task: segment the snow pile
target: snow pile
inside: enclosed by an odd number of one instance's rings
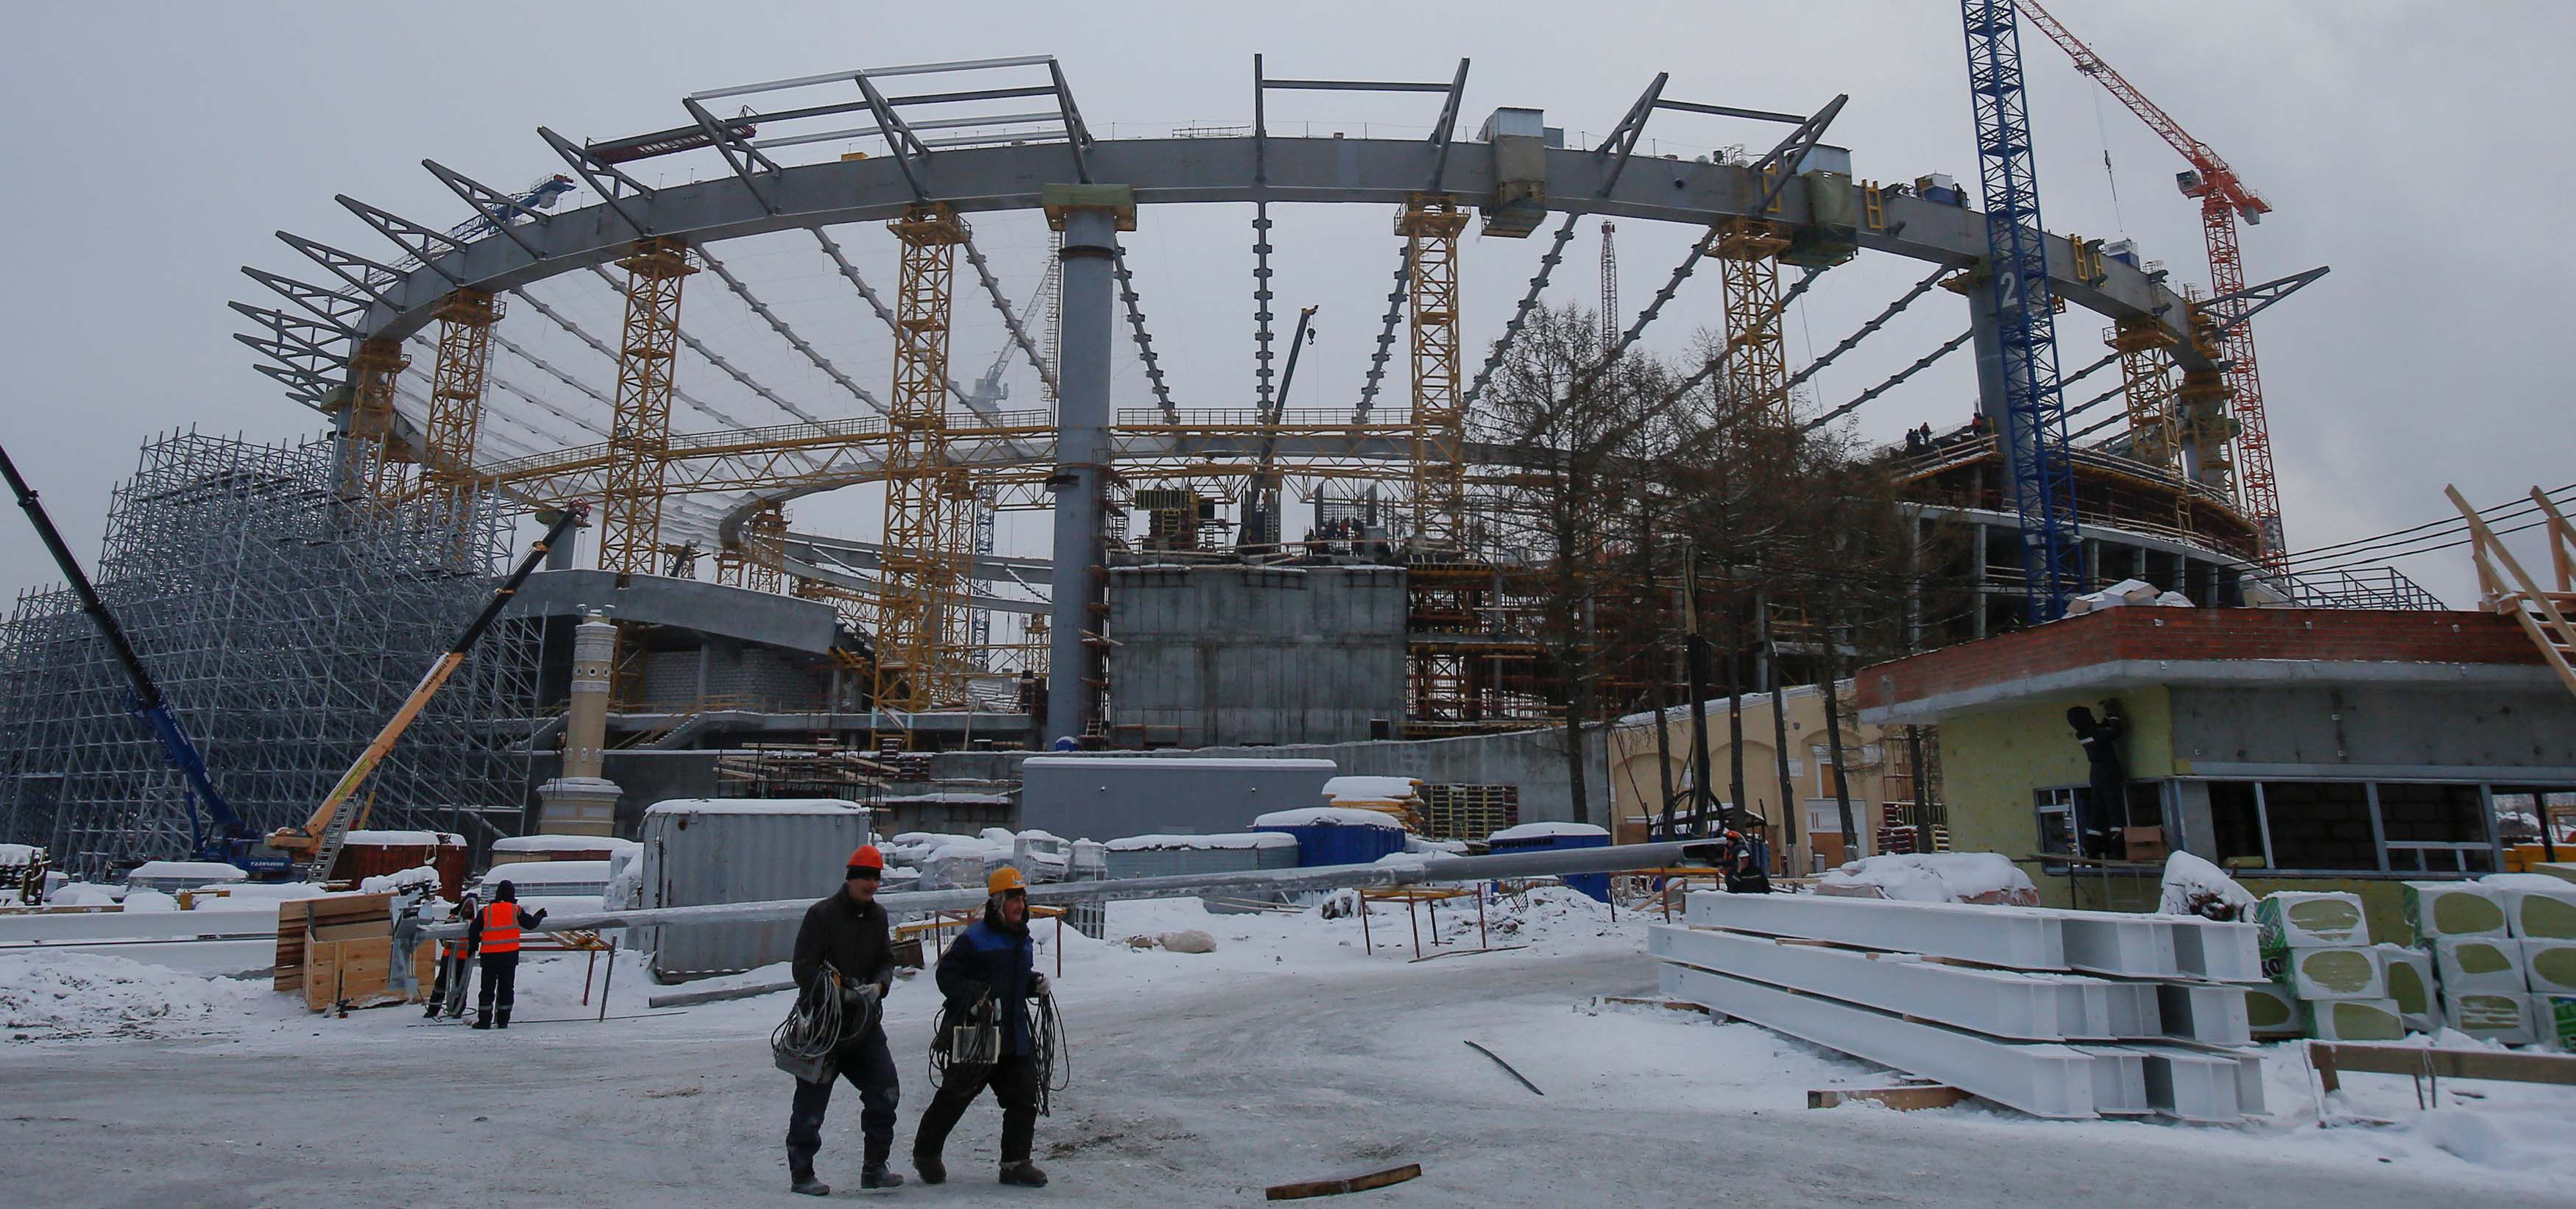
[[[1369,826],[1401,829],[1403,825],[1399,819],[1379,811],[1341,807],[1317,807],[1267,813],[1257,816],[1251,824],[1257,828],[1321,826]]]
[[[40,850],[32,845],[12,843],[0,843],[0,866],[25,865],[34,863],[37,854]]]
[[[210,979],[123,958],[81,953],[54,952],[39,955],[0,954],[0,1027],[12,1041],[102,1036],[141,1037],[198,1031],[196,1026],[219,1015],[238,1015],[256,993],[251,984],[230,980]]]
[[[2198,915],[2217,920],[2249,920],[2257,899],[2213,863],[2185,851],[2170,854],[2163,877],[2160,915]]]
[[[1877,856],[1851,862],[1825,874],[1817,880],[1818,893],[1927,902],[1953,902],[2033,906],[2039,901],[2033,882],[2007,858],[1997,853],[1920,853]]]
[[[1610,907],[1580,891],[1560,885],[1536,885],[1522,895],[1498,895],[1485,904],[1484,937],[1494,945],[1587,940],[1620,933],[1621,925],[1613,921]],[[1462,899],[1449,910],[1441,911],[1439,932],[1451,943],[1475,944],[1478,936],[1476,904]],[[1640,919],[1632,913],[1627,923]]]
[[[246,871],[227,863],[195,861],[150,861],[138,866],[126,876],[128,886],[158,890],[194,889],[201,886],[247,880]]]
[[[641,852],[642,845],[637,841],[612,837],[557,834],[544,834],[504,838],[494,841],[490,850],[495,854],[578,852],[605,852],[614,855],[626,852]]]
[[[418,892],[435,895],[442,882],[440,871],[433,865],[425,864],[408,869],[362,879],[358,887],[359,892],[400,894]]]
[[[71,882],[54,889],[46,895],[46,904],[53,906],[113,906],[125,896],[122,888],[83,882]]]
[[[129,914],[157,912],[174,912],[179,910],[178,900],[174,896],[155,890],[137,887],[129,890],[123,899],[124,911]]]

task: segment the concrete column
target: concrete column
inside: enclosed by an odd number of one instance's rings
[[[1105,604],[1104,477],[1110,454],[1110,381],[1114,331],[1113,261],[1118,231],[1135,229],[1134,193],[1125,185],[1047,185],[1041,194],[1050,224],[1063,231],[1057,465],[1048,485],[1055,494],[1052,558],[1047,733],[1040,738],[1048,746],[1058,737],[1084,735],[1098,719],[1099,693],[1091,683],[1104,675],[1095,646],[1085,640],[1099,633]]]
[[[555,834],[609,835],[614,824],[614,806],[622,791],[614,782],[601,778],[612,663],[616,642],[616,626],[594,612],[576,627],[561,776],[540,785],[541,832]]]

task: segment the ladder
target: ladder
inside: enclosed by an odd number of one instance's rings
[[[2576,611],[2576,528],[2545,492],[2534,486],[2529,494],[2543,515],[2555,583],[2554,590],[2544,590],[2454,486],[2446,486],[2446,495],[2463,516],[2469,528],[2483,604],[2516,620],[2572,693],[2576,690],[2576,626],[2571,626],[2568,614]]]

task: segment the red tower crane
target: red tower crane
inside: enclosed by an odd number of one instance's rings
[[[2212,148],[2193,136],[2033,0],[2017,0],[2019,11],[2072,58],[2075,69],[2097,81],[2191,164],[2190,170],[2176,174],[2181,193],[2200,200],[2214,298],[2245,289],[2237,223],[2258,224],[2271,205],[2244,183]],[[2239,488],[2246,508],[2258,525],[2264,562],[2275,562],[2285,550],[2281,513],[2251,325],[2241,321],[2223,334],[2218,351],[2241,431],[2238,437]]]

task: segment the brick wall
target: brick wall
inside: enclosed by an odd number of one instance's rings
[[[2484,612],[2279,609],[2197,609],[2126,607],[2072,618],[2023,631],[1971,642],[1862,669],[1855,678],[1860,708],[1875,708],[2109,662],[2133,660],[2285,660],[2499,664],[2540,664],[2541,656],[2512,619]]]

